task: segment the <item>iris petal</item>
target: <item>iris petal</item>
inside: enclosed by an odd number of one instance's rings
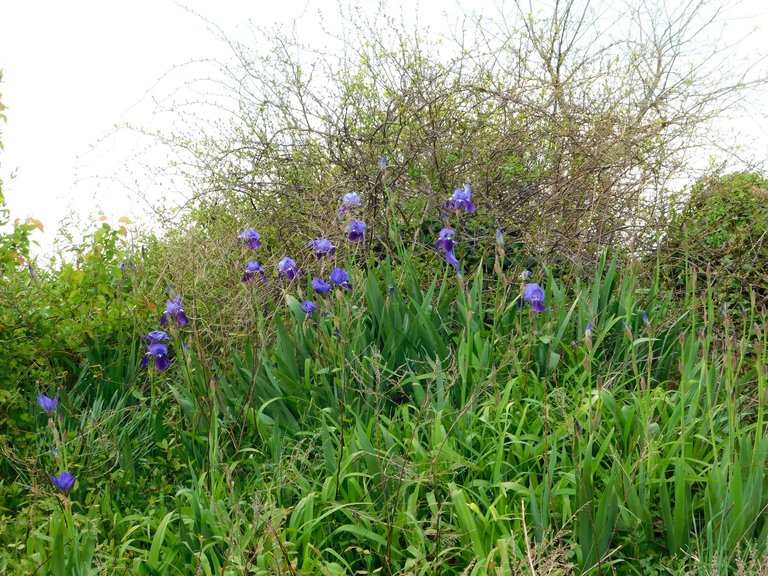
[[[167,370],[171,363],[171,359],[166,355],[162,355],[155,358],[155,366],[159,371],[163,371]]]

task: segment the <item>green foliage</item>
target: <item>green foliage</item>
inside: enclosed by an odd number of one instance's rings
[[[711,291],[704,302],[696,295],[684,315],[674,316],[677,305],[604,256],[592,280],[568,284],[550,275],[544,281],[548,311],[540,315],[518,305],[517,269],[504,272],[504,252],[497,249],[495,272],[456,277],[450,269],[425,280],[407,258],[398,266],[387,260],[353,274],[354,291],[333,293],[311,319],[306,317],[293,294],[284,294],[282,307],[257,319],[263,334],[223,360],[208,362],[205,347],[181,353],[188,329],[172,331],[177,361],[167,373],[136,371],[137,343],[90,340],[80,377],[63,393],[61,427],[69,432],[62,450],[79,477],[70,517],[63,514],[38,468],[51,466],[42,429],[16,464],[28,484],[37,485],[36,498],[6,489],[2,500],[23,511],[26,526],[5,523],[1,536],[5,564],[43,573],[230,574],[389,572],[395,574],[520,574],[732,574],[763,561],[768,537],[765,416],[767,344],[764,317],[755,316],[758,327],[735,336],[715,313]],[[594,325],[589,339],[583,331],[588,320]]]
[[[768,288],[765,282],[768,272],[768,182],[764,175],[752,172],[738,172],[730,174],[706,177],[695,184],[685,205],[676,216],[662,247],[665,274],[681,289],[685,274],[692,270],[698,275],[699,285],[712,285],[717,303],[736,310],[748,306],[754,296],[761,305],[768,305]]]
[[[152,260],[143,258],[125,242],[126,228],[115,229],[103,223],[87,235],[80,245],[71,247],[70,260],[52,264],[53,268],[47,270],[31,262],[28,267],[7,269],[0,287],[0,437],[0,447],[4,455],[0,468],[5,478],[12,478],[25,467],[23,446],[33,438],[34,425],[29,410],[29,403],[40,393],[53,394],[75,386],[85,365],[108,374],[116,368],[110,362],[117,362],[121,371],[137,366],[138,354],[135,344],[136,338],[159,318]],[[121,351],[119,355],[108,362],[100,360],[100,351],[109,348]],[[121,380],[116,374],[112,386]]]

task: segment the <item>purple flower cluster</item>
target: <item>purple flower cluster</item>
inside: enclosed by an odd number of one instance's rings
[[[312,287],[315,293],[322,297],[326,296],[331,291],[334,286],[338,286],[347,291],[352,290],[353,286],[347,271],[338,267],[334,267],[330,274],[329,279],[330,282],[326,282],[323,278],[317,277],[312,280]]]
[[[342,268],[334,267],[330,273],[328,282],[321,277],[317,277],[312,280],[312,287],[315,293],[322,297],[328,295],[335,285],[346,290],[352,290],[352,284],[348,272]],[[357,242],[364,240],[364,233],[367,225],[358,219],[351,218],[346,226],[346,233],[350,241]],[[354,192],[343,195],[341,213],[348,214],[352,208],[359,207],[361,203],[359,195]],[[317,244],[315,244],[315,249],[317,254]],[[311,317],[311,311],[307,314]]]
[[[154,330],[143,336],[142,339],[145,343],[146,348],[145,353],[140,363],[141,368],[148,368],[150,360],[153,360],[155,368],[159,371],[164,371],[168,369],[173,362],[169,355],[168,344],[170,341],[168,334],[163,330]],[[183,308],[181,295],[177,295],[170,300],[166,301],[165,312],[160,316],[159,325],[164,328],[169,324],[170,319],[180,328],[186,326],[190,321]],[[167,290],[172,294],[173,289],[170,285]],[[254,240],[258,241],[258,235]]]
[[[300,271],[294,260],[289,257],[285,257],[278,263],[278,267],[277,279],[284,277],[291,282],[299,276]],[[267,281],[266,272],[258,260],[249,260],[246,264],[241,282],[246,283],[251,281],[259,275],[264,283]],[[247,244],[250,249],[255,250],[262,246],[261,239],[261,235],[252,227],[243,231],[238,237]],[[321,252],[335,250],[328,240],[318,240],[319,244],[315,245],[316,252]]]
[[[345,228],[345,232],[350,242],[359,242],[365,240],[366,223],[352,216],[353,211],[361,207],[362,203],[360,196],[357,192],[350,192],[343,195],[339,214],[348,218]],[[314,292],[321,297],[327,296],[335,285],[345,290],[352,290],[352,285],[348,272],[342,268],[334,267],[331,272],[328,281],[319,276],[312,279],[311,285]],[[290,282],[297,280],[301,273],[299,266],[291,257],[286,256],[277,263],[277,280],[284,279]],[[320,238],[307,242],[318,261],[335,255],[337,249],[329,238]],[[257,276],[261,276],[263,282],[267,281],[265,270],[258,261],[252,260],[247,262],[242,279],[243,284],[249,282]],[[253,250],[261,247],[260,235],[253,228],[249,228],[237,236]],[[304,299],[300,306],[310,319],[320,306],[310,299]],[[380,165],[386,168],[386,158]],[[171,315],[170,308],[167,313]]]
[[[342,200],[342,205],[339,211],[340,216],[346,215],[350,217],[345,229],[345,233],[351,242],[358,242],[365,240],[365,232],[367,225],[359,219],[351,218],[351,211],[362,206],[361,198],[357,192],[351,192],[343,195]],[[382,170],[386,168],[386,159],[384,157]],[[380,160],[380,167],[382,165]]]
[[[350,192],[343,195],[339,215],[348,219],[345,228],[345,234],[350,242],[364,242],[367,225],[362,221],[351,216],[354,210],[361,208],[362,204],[360,196],[357,192]],[[333,287],[337,286],[345,290],[352,290],[353,287],[348,272],[342,268],[334,267],[330,273],[327,281],[321,276],[313,278],[311,285],[314,292],[321,297],[325,297],[332,291]],[[336,252],[336,248],[326,237],[308,242],[318,260],[328,256],[333,256]],[[311,318],[318,307],[312,300],[304,300],[301,305],[302,310]],[[386,158],[382,157],[380,164],[382,170],[386,169]]]
[[[261,276],[263,282],[266,282],[266,274],[260,263],[256,259],[247,261],[241,281],[246,283],[254,279],[257,275]],[[255,250],[261,247],[261,236],[254,228],[250,227],[243,231],[238,237],[240,239],[248,245],[249,249]]]
[[[168,369],[173,361],[169,355],[168,344],[170,340],[168,333],[163,330],[154,330],[143,336],[142,339],[145,343],[146,348],[145,353],[140,363],[141,368],[148,368],[150,360],[153,360],[155,368],[159,371],[164,371]],[[174,321],[178,327],[184,327],[189,323],[189,319],[183,309],[181,297],[177,295],[176,297],[166,302],[166,310],[162,315],[159,322],[160,326],[164,327],[168,324],[169,319]],[[171,286],[168,291],[172,291]]]
[[[542,313],[547,310],[544,303],[545,297],[544,291],[538,283],[528,283],[532,273],[526,269],[520,276],[522,283],[519,305],[530,304],[533,311],[537,313]],[[457,274],[461,275],[460,262],[456,255],[455,250],[457,243],[455,239],[456,231],[449,226],[445,226],[440,232],[435,247],[435,252],[441,252],[446,262],[455,268]],[[472,201],[472,190],[468,183],[455,190],[446,203],[446,208],[455,211],[457,217],[462,210],[470,214],[475,212],[476,206]],[[504,237],[501,230],[497,228],[495,236],[496,247],[503,251]]]

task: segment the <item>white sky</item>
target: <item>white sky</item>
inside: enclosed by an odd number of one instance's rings
[[[106,2],[102,0],[13,0],[0,6],[0,68],[4,70],[3,102],[7,107],[8,124],[2,128],[5,152],[0,159],[5,195],[14,217],[34,216],[46,223],[46,234],[37,234],[39,241],[48,244],[59,220],[72,208],[87,215],[99,208],[113,220],[123,215],[141,216],[146,211],[137,199],[126,196],[123,186],[90,176],[108,176],[126,161],[127,150],[91,149],[115,124],[130,120],[152,126],[151,116],[136,118],[133,107],[165,72],[175,65],[201,58],[226,57],[224,46],[207,31],[204,22],[171,0],[136,0],[129,2]],[[252,16],[271,21],[300,15],[304,4],[290,0],[275,2],[240,2],[221,0],[214,2],[186,2],[229,32]],[[6,178],[13,169],[18,172],[13,180]]]
[[[0,67],[5,72],[1,89],[9,123],[1,128],[5,152],[0,155],[0,174],[5,182],[4,191],[14,218],[32,216],[45,222],[46,233],[36,233],[37,240],[45,247],[51,244],[58,222],[71,208],[85,216],[101,210],[113,221],[124,215],[142,219],[148,208],[138,199],[127,194],[125,187],[109,179],[131,158],[131,151],[108,141],[93,148],[116,124],[130,121],[153,128],[152,101],[145,96],[159,78],[173,66],[202,58],[227,59],[229,50],[207,30],[204,22],[171,0],[136,0],[129,2],[94,0],[4,0],[0,5]],[[314,19],[320,6],[332,22],[336,3],[317,0],[242,1],[228,0],[187,0],[185,4],[220,26],[229,36],[241,39],[249,19],[256,25],[286,24],[305,13]],[[763,0],[743,1],[727,32],[735,39],[755,30],[751,38],[756,56],[768,35],[768,3]],[[462,10],[484,5],[486,13],[493,12],[493,1],[444,3],[437,0],[422,0],[420,7],[421,19],[437,30],[446,20],[446,6],[452,14],[448,19],[453,21]],[[768,135],[763,124],[754,117],[737,125],[758,142],[752,152],[768,149]],[[369,10],[376,10],[377,2],[370,0],[356,2]],[[181,83],[184,72],[176,76]],[[15,179],[7,177],[16,170]]]

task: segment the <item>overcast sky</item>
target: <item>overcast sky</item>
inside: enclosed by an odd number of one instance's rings
[[[131,151],[115,149],[110,140],[92,150],[116,124],[128,121],[152,124],[152,117],[137,118],[136,107],[147,109],[145,96],[159,78],[173,66],[196,59],[226,57],[224,46],[207,30],[203,21],[171,0],[134,0],[130,2],[105,2],[101,0],[44,1],[34,0],[13,0],[0,7],[0,67],[4,69],[3,101],[7,108],[8,123],[2,131],[6,151],[0,159],[6,197],[14,217],[35,216],[47,225],[45,237],[54,232],[58,221],[72,208],[87,215],[101,208],[111,219],[130,214],[139,216],[147,211],[137,198],[129,197],[118,183],[99,178],[118,171]],[[259,16],[268,22],[300,14],[304,4],[290,0],[275,2],[238,2],[218,0],[213,14],[213,2],[186,2],[207,17],[213,18],[222,28],[233,31],[250,17]],[[9,181],[7,175],[15,168],[17,177]]]
[[[225,59],[231,56],[226,46],[214,37],[201,19],[171,0],[135,0],[128,2],[93,0],[5,0],[0,8],[0,66],[4,71],[4,83],[0,86],[9,122],[2,128],[5,151],[0,157],[0,172],[5,182],[4,191],[14,217],[35,216],[46,224],[46,232],[36,237],[45,246],[50,245],[59,220],[71,209],[87,216],[102,211],[113,221],[124,215],[142,219],[149,209],[136,197],[126,193],[126,183],[109,179],[113,174],[125,179],[124,166],[134,153],[107,136],[115,125],[128,121],[153,127],[153,101],[146,95],[172,66],[198,59]],[[315,21],[319,6],[327,7],[328,23],[333,26],[334,2],[284,0],[276,1],[188,0],[184,4],[216,23],[232,38],[247,32],[247,20],[259,25],[288,25],[300,15]],[[768,34],[768,12],[763,0],[753,0],[742,3],[728,31],[735,38],[753,32],[755,58]],[[465,8],[460,1],[452,5],[434,0],[420,2],[421,19],[436,28],[456,18]],[[739,124],[739,129],[748,131],[764,148],[768,142],[764,124],[756,118]],[[490,1],[464,3],[492,14],[495,4]],[[165,81],[183,82],[184,68]],[[376,1],[355,2],[370,10],[376,9]],[[12,171],[17,172],[14,179],[7,178]]]

